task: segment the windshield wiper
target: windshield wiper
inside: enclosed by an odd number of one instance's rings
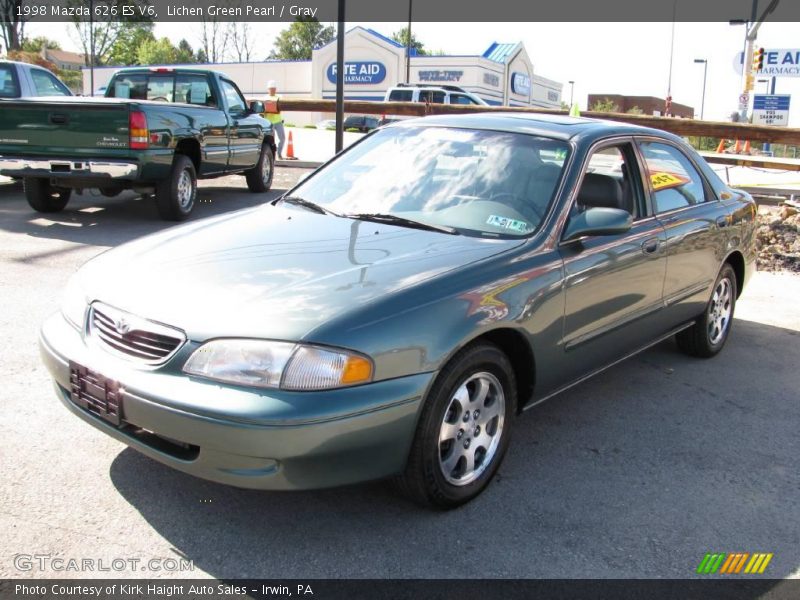
[[[355,213],[353,214],[342,214],[343,217],[360,220],[392,224],[400,226],[425,230],[435,231],[452,235],[461,235],[455,228],[447,226],[430,224],[387,213]]]
[[[313,202],[297,196],[285,196],[278,199],[278,202],[284,202],[304,207],[317,213],[335,216],[339,216],[338,214],[325,208],[322,206]]]

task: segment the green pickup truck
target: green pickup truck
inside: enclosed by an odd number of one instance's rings
[[[166,220],[182,220],[188,217],[195,203],[198,178],[210,178],[238,173],[245,176],[249,190],[259,194],[270,189],[273,175],[275,146],[271,124],[259,114],[265,109],[260,101],[247,102],[235,83],[218,73],[206,70],[170,68],[132,68],[118,71],[109,82],[104,98],[67,97],[55,99],[40,98],[0,101],[0,174],[24,179],[25,195],[31,207],[40,212],[57,212],[66,207],[73,189],[98,188],[103,195],[111,197],[126,189],[154,195],[160,215]]]

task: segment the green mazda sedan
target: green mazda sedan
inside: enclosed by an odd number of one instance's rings
[[[476,497],[493,478],[509,445],[514,422],[521,412],[642,349],[674,334],[681,350],[701,358],[718,354],[730,334],[735,302],[754,267],[755,204],[747,194],[728,188],[682,139],[659,131],[593,120],[497,113],[407,120],[371,133],[271,204],[189,223],[125,244],[90,261],[71,279],[61,310],[42,325],[41,352],[64,406],[88,423],[158,461],[196,476],[240,487],[279,490],[312,489],[393,476],[402,491],[423,504],[454,507]]]

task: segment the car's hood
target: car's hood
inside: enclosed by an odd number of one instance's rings
[[[199,340],[222,336],[239,336],[297,340],[327,320],[372,301],[468,263],[496,254],[519,244],[518,240],[491,240],[419,230],[317,214],[295,207],[264,206],[197,222],[146,237],[107,252],[85,265],[79,276],[89,301],[99,300],[131,313],[184,329],[191,339]]]

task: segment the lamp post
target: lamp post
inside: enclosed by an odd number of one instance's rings
[[[707,75],[707,71],[708,59],[694,59],[694,63],[700,64],[704,64],[704,69],[703,84],[701,102],[701,120],[705,119],[704,118],[704,107],[706,87]]]
[[[574,85],[575,81],[572,80],[568,81],[568,82],[570,86],[570,109],[573,105],[573,99]]]

